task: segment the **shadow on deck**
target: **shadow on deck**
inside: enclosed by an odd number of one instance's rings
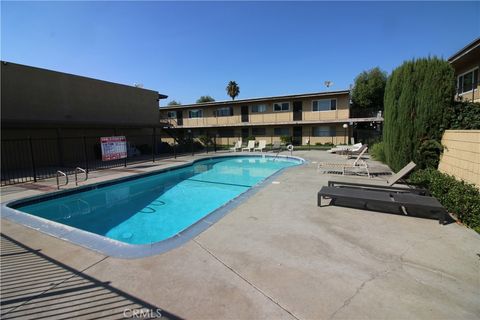
[[[180,319],[179,317],[113,287],[107,282],[102,282],[81,272],[59,262],[5,235],[1,234],[1,319],[73,319],[150,319],[154,318],[169,319]]]

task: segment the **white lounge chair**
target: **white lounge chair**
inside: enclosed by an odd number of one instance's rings
[[[249,140],[248,143],[247,147],[243,148],[242,147],[242,151],[253,151],[253,150],[255,147],[255,140]]]
[[[238,150],[240,151],[242,148],[242,142],[243,141],[240,140],[236,141],[236,142],[233,147],[230,148],[230,150],[236,152]]]
[[[258,147],[254,148],[254,151],[258,151],[257,150],[261,152],[263,152],[263,151],[266,147],[266,140],[260,140],[259,143]]]
[[[334,168],[343,167],[354,167],[360,165],[359,163],[361,163],[361,158],[366,151],[368,150],[368,146],[367,145],[363,145],[360,152],[354,161],[354,162],[347,161],[345,162],[320,162],[317,167],[317,169],[319,169],[323,167],[336,167]]]
[[[340,145],[330,149],[326,152],[333,153],[340,153],[350,151],[357,151],[362,147],[362,143],[356,143],[358,144],[350,145]]]

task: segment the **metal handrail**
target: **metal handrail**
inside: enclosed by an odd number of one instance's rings
[[[59,190],[60,188],[59,180],[59,176],[61,175],[65,176],[66,181],[65,182],[62,186],[66,186],[69,182],[68,175],[66,173],[59,170],[58,170],[56,174],[57,189]]]
[[[76,167],[75,170],[75,185],[78,186],[78,172],[82,172],[85,173],[85,179],[82,181],[87,181],[88,179],[88,173],[85,169],[78,167]]]

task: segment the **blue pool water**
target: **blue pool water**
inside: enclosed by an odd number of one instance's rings
[[[300,160],[283,158],[244,156],[246,157],[226,157],[199,161],[189,166],[149,176],[51,199],[24,206],[20,205],[16,209],[24,212],[130,244],[147,244],[157,242],[172,237],[279,170],[283,168],[301,164]]]

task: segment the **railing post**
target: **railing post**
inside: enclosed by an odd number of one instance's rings
[[[209,144],[210,142],[208,133],[207,131],[206,138],[207,136],[206,143],[206,152],[208,155],[209,149]]]
[[[33,150],[32,140],[30,136],[29,137],[29,143],[31,158],[32,171],[34,180],[34,182],[37,182],[37,175],[35,162]]]
[[[89,167],[88,160],[87,149],[86,136],[83,136],[84,157],[85,165],[85,169],[88,174],[89,171]]]
[[[176,159],[176,144],[175,139],[173,143],[174,158]]]
[[[155,162],[156,144],[156,128],[153,128],[152,141],[152,162]]]
[[[216,136],[215,134],[214,141],[214,151],[216,154],[217,150],[217,143]]]

